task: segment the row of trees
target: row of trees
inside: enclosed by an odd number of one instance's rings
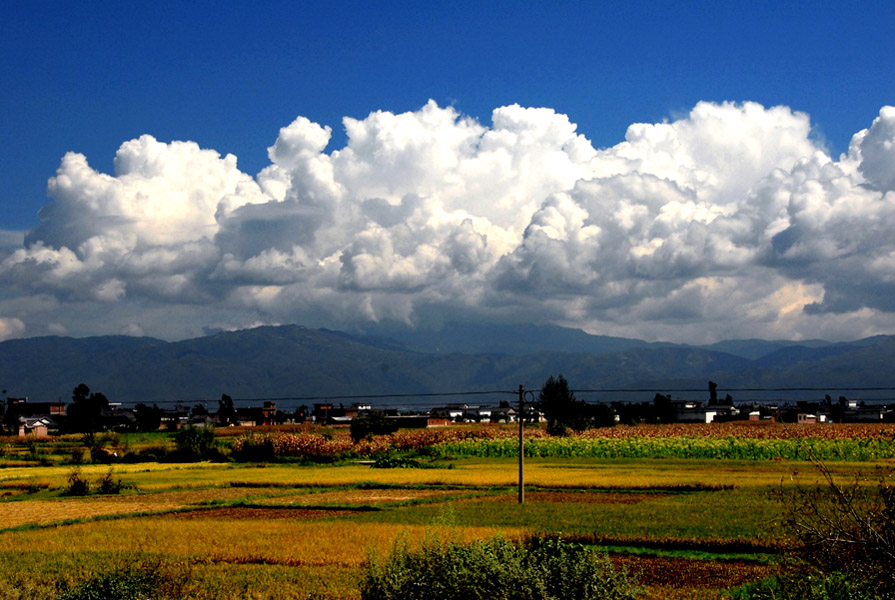
[[[577,431],[593,428],[615,426],[615,412],[608,406],[604,404],[591,404],[577,399],[569,387],[567,380],[561,374],[557,377],[550,376],[544,384],[538,398],[538,407],[542,411],[547,422],[547,431],[552,435],[564,435],[569,429]]]
[[[677,414],[669,395],[656,394],[652,402],[632,403],[627,402],[597,403],[590,403],[577,399],[564,376],[561,374],[556,377],[551,375],[544,384],[539,395],[537,403],[547,422],[547,430],[552,435],[563,435],[569,431],[581,431],[592,428],[611,427],[619,423],[632,425],[638,423],[672,423],[676,421]]]

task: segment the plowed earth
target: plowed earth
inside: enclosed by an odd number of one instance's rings
[[[732,588],[772,576],[776,569],[772,566],[742,561],[714,561],[677,558],[637,556],[612,556],[611,561],[617,566],[624,566],[631,573],[637,575],[641,584],[646,587],[646,600],[680,600],[701,597],[700,592],[708,593],[708,597],[715,597],[715,590]]]
[[[339,517],[355,514],[360,511],[292,508],[270,508],[227,507],[229,508],[211,508],[171,514],[168,518],[185,520],[210,519],[233,520],[269,520],[284,519],[301,520]]]

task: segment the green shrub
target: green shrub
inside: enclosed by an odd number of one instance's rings
[[[731,593],[732,600],[884,600],[892,597],[855,582],[848,576],[841,573],[827,574],[800,572],[746,585]]]
[[[387,435],[395,433],[400,428],[395,420],[390,419],[381,412],[377,411],[373,411],[367,416],[353,419],[350,424],[350,434],[354,444],[364,439],[368,439],[378,435]]]
[[[84,451],[79,447],[74,447],[70,449],[69,462],[74,465],[81,465],[84,461]]]
[[[44,447],[33,438],[29,438],[27,441],[27,447],[28,451],[26,457],[27,460],[37,461],[42,463],[46,458],[47,453]]]
[[[641,593],[635,581],[626,571],[615,569],[606,555],[581,545],[554,538],[537,538],[524,543],[514,543],[499,537],[465,544],[454,541],[427,540],[417,549],[409,549],[406,544],[397,544],[385,561],[369,560],[360,590],[362,600],[612,600],[626,600],[635,598]]]
[[[249,434],[242,438],[233,453],[234,459],[240,462],[273,462],[278,458],[274,438],[269,435],[253,435]]]
[[[137,564],[116,569],[110,572],[98,575],[72,588],[62,589],[56,600],[164,600],[182,597],[183,578],[158,565]]]
[[[97,492],[100,494],[120,494],[122,490],[126,487],[120,478],[117,479],[113,478],[113,469],[110,468],[106,474],[97,481]]]
[[[189,426],[182,429],[174,437],[176,450],[170,457],[176,460],[188,462],[202,460],[221,460],[223,456],[217,447],[214,430],[210,428]]]
[[[80,469],[76,468],[70,473],[65,490],[63,491],[64,495],[73,496],[85,496],[89,494],[90,488],[89,482],[81,476]]]
[[[892,474],[881,475],[875,483],[856,478],[849,484],[839,483],[822,461],[811,457],[822,477],[820,485],[806,486],[798,485],[791,492],[782,491],[780,499],[785,511],[784,524],[796,540],[795,560],[827,577],[843,574],[843,585],[875,590],[879,598],[895,598],[895,489]]]
[[[127,463],[148,462],[163,462],[170,456],[170,449],[163,445],[153,445],[134,451],[129,451],[123,456],[122,461]]]
[[[423,464],[414,459],[405,457],[386,456],[378,459],[370,466],[373,468],[385,469],[400,468],[426,468]]]
[[[858,479],[845,485],[835,480],[831,472],[810,450],[809,456],[821,475],[822,482],[811,485],[796,484],[794,488],[781,490],[778,498],[784,510],[784,524],[793,539],[793,549],[782,566],[784,572],[776,578],[745,586],[732,595],[739,600],[895,600],[895,489],[892,485],[892,477],[883,475],[875,482]]]

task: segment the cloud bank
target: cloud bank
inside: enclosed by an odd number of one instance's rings
[[[595,149],[567,116],[546,108],[506,106],[495,109],[489,126],[430,101],[418,111],[398,114],[379,110],[363,119],[344,118],[347,145],[327,152],[332,130],[301,117],[280,130],[268,152],[271,164],[254,177],[239,170],[236,158],[187,142],[163,143],[148,135],[121,144],[111,176],[94,170],[82,154],[67,153],[48,185],[49,203],[39,212],[40,224],[25,234],[23,245],[0,253],[0,339],[53,332],[143,334],[173,339],[252,324],[292,322],[343,329],[386,320],[426,326],[447,319],[497,319],[555,323],[604,334],[693,342],[745,337],[850,339],[895,331],[895,107],[884,107],[868,128],[854,135],[847,154],[834,159],[812,138],[809,116],[784,107],[766,108],[756,103],[698,103],[687,116],[671,122],[631,124],[621,144]]]

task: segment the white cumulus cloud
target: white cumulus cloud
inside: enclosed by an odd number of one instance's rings
[[[68,153],[48,186],[49,203],[40,211],[40,224],[0,253],[1,310],[21,316],[3,323],[12,336],[40,330],[103,333],[122,331],[173,338],[249,324],[291,322],[341,327],[388,319],[412,323],[441,314],[460,319],[465,312],[579,326],[594,332],[683,341],[709,341],[726,337],[851,337],[891,331],[895,292],[895,107],[883,107],[868,128],[854,135],[848,154],[834,159],[812,140],[810,117],[785,107],[701,102],[677,121],[632,124],[620,144],[598,150],[579,132],[571,119],[548,108],[499,107],[487,125],[430,101],[417,111],[398,114],[379,110],[362,119],[345,118],[346,146],[327,152],[332,129],[301,116],[280,130],[268,152],[271,164],[254,176],[239,171],[236,158],[187,142],[161,142],[148,135],[121,144],[111,176],[92,169],[83,155]]]

